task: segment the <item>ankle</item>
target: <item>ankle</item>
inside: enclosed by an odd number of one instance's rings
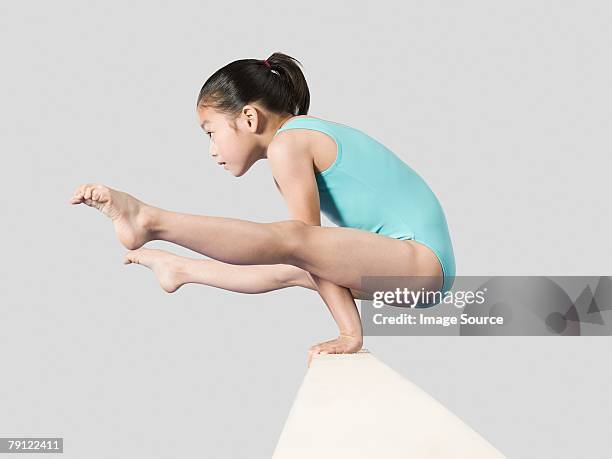
[[[140,210],[138,214],[138,222],[139,226],[145,230],[149,234],[151,238],[150,240],[156,239],[161,229],[160,221],[161,221],[160,215],[162,210],[148,205],[143,205]]]
[[[181,277],[185,277],[189,275],[192,271],[191,266],[191,260],[187,258],[177,256],[176,258],[172,260],[170,267],[174,274]]]

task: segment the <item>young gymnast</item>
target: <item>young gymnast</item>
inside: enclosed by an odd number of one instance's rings
[[[129,250],[123,262],[144,265],[152,269],[164,291],[173,292],[186,283],[197,283],[244,293],[260,293],[293,286],[300,286],[317,291],[338,325],[339,337],[314,345],[308,350],[308,365],[314,353],[355,353],[363,347],[363,330],[354,298],[371,298],[373,288],[362,290],[362,276],[409,276],[417,281],[413,288],[445,292],[451,288],[455,274],[455,261],[445,215],[435,195],[419,175],[390,150],[363,132],[345,125],[307,115],[310,99],[308,86],[296,59],[281,53],[274,53],[267,60],[247,59],[234,61],[215,72],[204,84],[197,99],[196,109],[201,127],[210,138],[210,154],[215,161],[234,176],[241,177],[258,160],[267,158],[276,186],[286,202],[291,218],[271,223],[261,223],[227,217],[203,216],[171,212],[145,203],[126,193],[98,184],[85,184],[77,188],[70,202],[95,207],[111,219],[120,242]],[[205,255],[211,259],[197,259],[182,257],[160,250],[140,248],[152,239],[170,241]],[[324,213],[338,227],[321,227],[320,212]]]

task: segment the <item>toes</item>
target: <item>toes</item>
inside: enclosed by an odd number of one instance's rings
[[[137,264],[142,264],[146,266],[150,266],[147,262],[146,257],[142,256],[145,254],[140,250],[142,249],[134,249],[136,250],[131,250],[126,253],[125,256],[125,260],[129,260],[126,264],[132,263]]]
[[[104,202],[109,201],[110,199],[110,194],[109,190],[106,186],[102,185],[96,185],[98,184],[92,186],[92,198],[99,201]]]
[[[83,195],[84,189],[84,185],[80,185],[80,186],[76,188],[70,201],[70,202],[74,204],[82,202]]]
[[[93,194],[96,190],[99,194],[100,193],[107,188],[102,185],[90,183],[84,186],[84,196],[87,200],[88,199],[93,197]]]
[[[102,185],[89,183],[87,184],[83,184],[76,188],[75,192],[70,200],[70,203],[75,204],[94,201],[105,202],[110,200],[110,196],[109,189]]]
[[[75,191],[74,195],[77,196],[77,195],[82,196],[84,191],[85,185],[81,184],[83,185],[79,185]]]
[[[90,184],[83,184],[78,187],[77,188],[74,193],[74,197],[77,198],[81,199],[85,197],[86,192],[90,186]]]
[[[108,188],[101,185],[98,189],[99,198],[98,199],[103,202],[109,201],[110,203],[110,192]]]
[[[124,264],[134,263],[138,263],[138,259],[137,252],[135,251],[128,251],[125,255],[124,260]]]

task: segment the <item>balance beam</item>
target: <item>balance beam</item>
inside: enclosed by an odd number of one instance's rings
[[[287,418],[274,452],[273,459],[400,459],[505,459],[503,455],[460,419],[427,393],[379,360],[365,348],[354,354],[318,354],[314,355]]]

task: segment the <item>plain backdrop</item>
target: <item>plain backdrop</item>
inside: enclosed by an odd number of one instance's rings
[[[212,72],[238,58],[265,58],[277,50],[300,59],[311,90],[311,115],[359,128],[384,143],[424,177],[444,206],[455,250],[458,275],[610,275],[610,134],[612,127],[609,44],[612,7],[605,1],[563,2],[392,2],[371,2],[103,2],[4,2],[0,8],[1,83],[0,88],[1,213],[0,394],[0,437],[63,436],[66,458],[147,457],[269,458],[306,370],[307,348],[336,336],[337,328],[316,292],[295,287],[256,296],[189,284],[170,296],[161,290],[149,269],[121,264],[124,250],[117,241],[109,221],[93,209],[67,203],[79,183],[98,182],[126,191],[156,206],[183,212],[235,217],[262,222],[288,219],[288,212],[264,160],[238,180],[220,167],[208,156],[208,139],[197,125],[195,103],[200,87]],[[364,347],[440,401],[510,458],[610,458],[612,413],[610,337],[366,337]],[[198,254],[162,241],[149,245],[192,257]]]

